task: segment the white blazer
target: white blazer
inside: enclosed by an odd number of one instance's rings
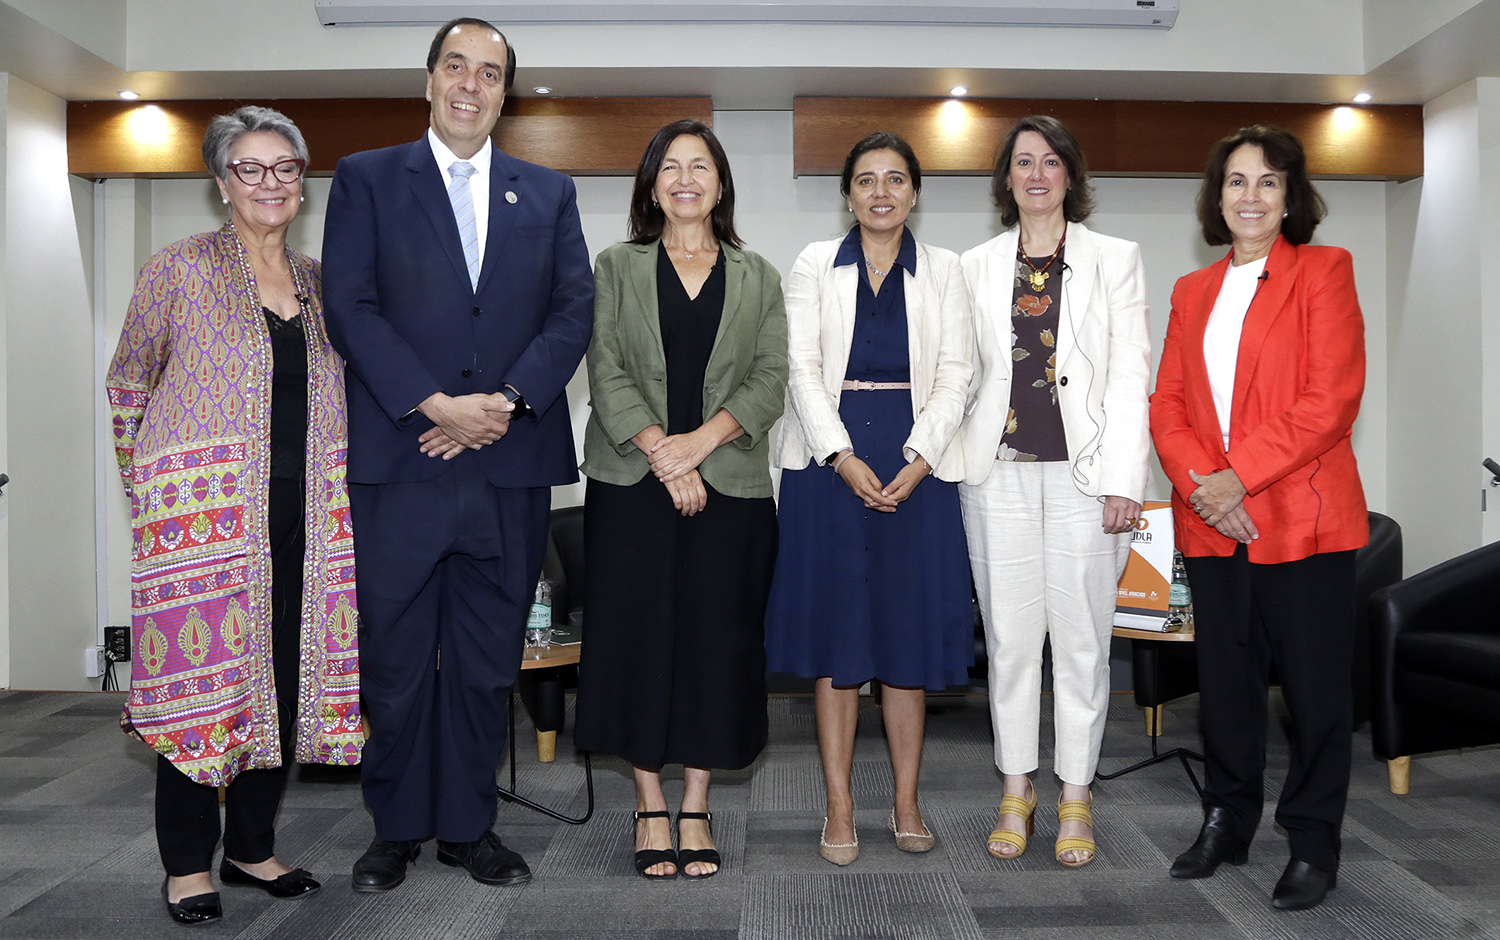
[[[1142,503],[1149,476],[1148,386],[1150,366],[1149,318],[1139,246],[1133,242],[1094,233],[1080,223],[1067,225],[1064,279],[1057,342],[1058,401],[1074,483],[1086,496],[1122,496]],[[1014,228],[966,252],[960,261],[972,296],[977,364],[970,389],[961,436],[966,485],[979,485],[991,474],[1009,409],[1012,371],[1012,311],[1019,228]]]
[[[837,411],[853,338],[859,277],[856,265],[833,266],[844,237],[809,244],[796,260],[785,285],[789,348],[789,380],[782,427],[773,459],[777,468],[802,470],[812,461],[821,465],[830,454],[853,445]],[[964,478],[959,447],[951,446],[961,422],[973,370],[969,294],[956,253],[917,242],[915,277],[902,269],[907,318],[914,426],[902,449],[908,464],[919,454],[930,463],[939,478],[954,483]]]

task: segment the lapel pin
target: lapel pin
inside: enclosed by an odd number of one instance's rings
[[[505,198],[508,203],[513,204],[517,202],[518,198],[515,192],[511,191],[507,191],[505,194]]]

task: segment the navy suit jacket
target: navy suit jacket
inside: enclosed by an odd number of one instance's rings
[[[444,461],[420,454],[418,438],[433,424],[414,408],[432,394],[494,393],[508,383],[520,392],[538,415],[514,419],[502,440],[454,459],[480,461],[487,479],[496,486],[533,487],[576,482],[577,462],[565,389],[586,350],[592,331],[594,286],[570,177],[493,150],[487,241],[477,291],[471,287],[457,226],[442,176],[425,136],[414,143],[354,154],[339,161],[328,202],[323,251],[324,306],[331,342],[346,361],[350,438],[348,477],[352,483],[408,482],[432,478],[448,469]]]

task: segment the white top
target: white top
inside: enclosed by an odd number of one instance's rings
[[[475,172],[469,180],[476,221],[478,256],[482,264],[485,253],[488,225],[493,141],[487,140],[484,146],[466,161],[475,166]],[[450,168],[454,162],[460,160],[429,128],[426,136],[442,176],[445,192],[451,186],[453,179]]]
[[[1231,413],[1240,338],[1246,313],[1259,287],[1266,260],[1262,259],[1239,266],[1229,265],[1204,332],[1203,352],[1212,394],[1218,417],[1225,451],[1229,449]]]

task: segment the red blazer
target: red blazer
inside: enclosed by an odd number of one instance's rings
[[[1203,353],[1204,332],[1231,257],[1180,278],[1173,291],[1169,325],[1150,410],[1152,436],[1159,459],[1173,486],[1174,526],[1179,550],[1190,556],[1228,556],[1237,544],[1205,524],[1185,501],[1196,488],[1187,471],[1203,474],[1232,466],[1249,493],[1244,504],[1261,536],[1247,548],[1250,562],[1267,564],[1294,561],[1314,554],[1357,549],[1368,542],[1367,508],[1350,440],[1364,385],[1365,361],[1363,322],[1355,290],[1351,255],[1341,248],[1291,244],[1278,237],[1265,264],[1266,277],[1247,311],[1239,346],[1231,415],[1229,451],[1225,453]]]

